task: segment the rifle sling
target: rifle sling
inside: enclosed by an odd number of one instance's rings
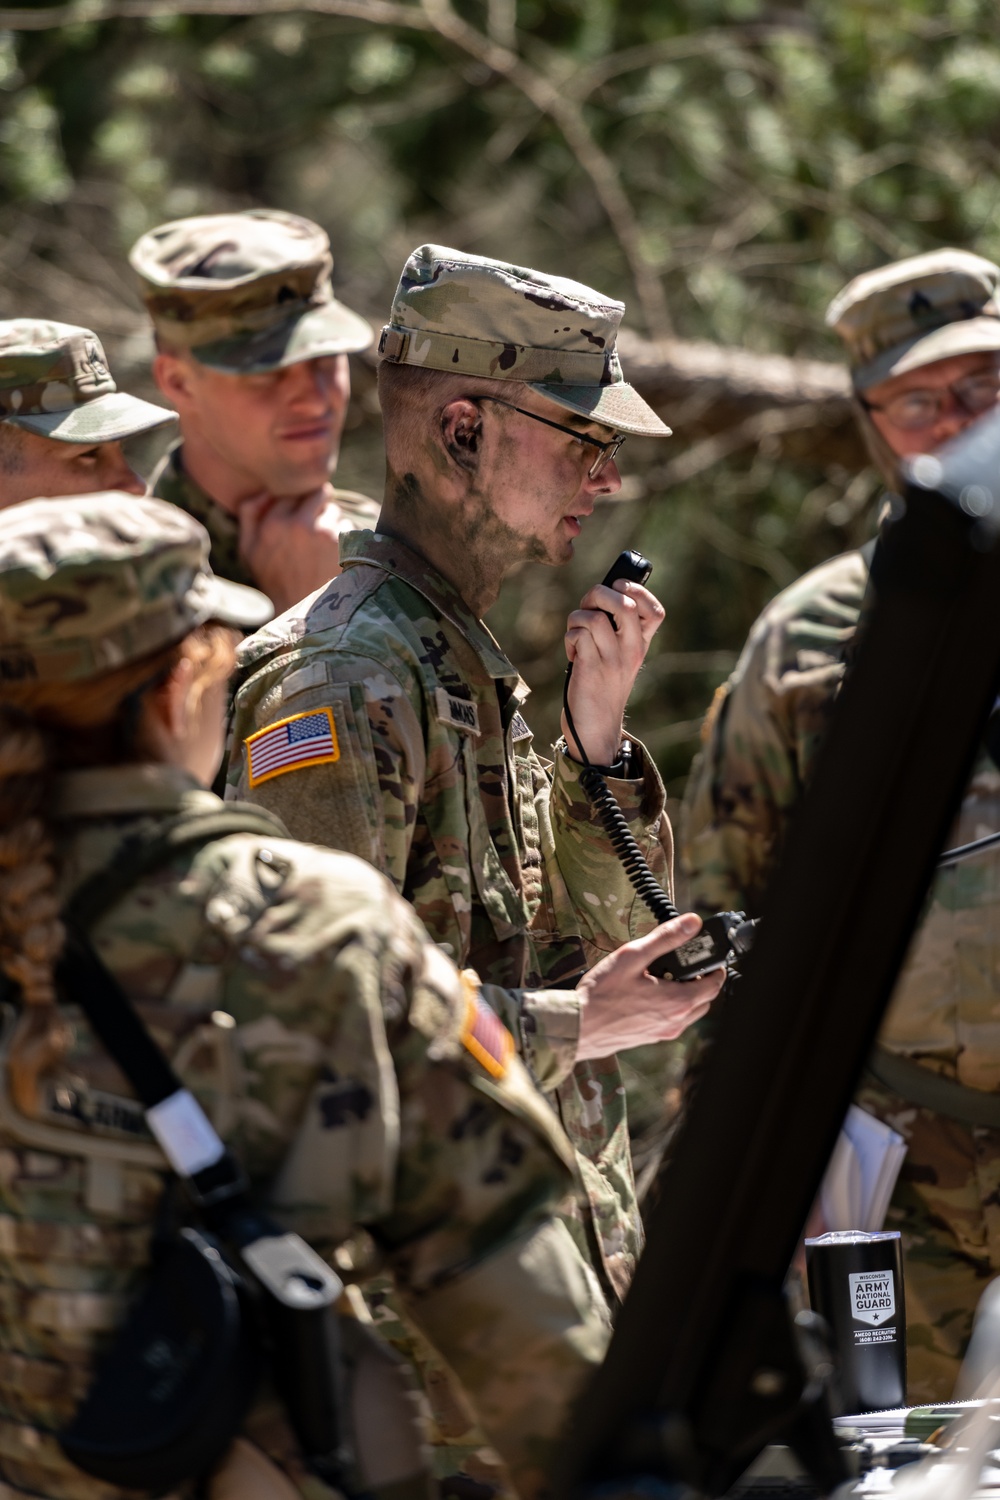
[[[967,1126],[1000,1129],[1000,1094],[974,1089],[928,1069],[877,1044],[869,1057],[868,1068],[877,1080],[891,1091],[911,1103]]]
[[[65,915],[78,929],[88,929],[147,873],[170,862],[182,849],[196,843],[208,843],[237,833],[249,833],[264,837],[288,838],[287,830],[278,818],[264,809],[245,803],[229,803],[203,812],[187,810],[159,824],[154,831],[145,830],[133,840],[126,841],[116,853],[113,867],[98,871],[79,886],[70,899]]]

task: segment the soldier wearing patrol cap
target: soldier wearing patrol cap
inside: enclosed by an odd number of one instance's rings
[[[355,852],[386,871],[455,960],[523,993],[502,1012],[535,1079],[554,1101],[575,1148],[586,1191],[586,1210],[571,1213],[570,1225],[614,1302],[626,1293],[641,1243],[617,1048],[677,1035],[707,1008],[720,986],[717,975],[678,988],[643,975],[603,1009],[539,987],[561,984],[650,924],[579,783],[578,747],[559,742],[552,771],[536,756],[522,710],[528,691],[481,619],[509,570],[525,559],[563,564],[597,498],[620,488],[615,456],[627,434],[662,436],[669,431],[624,378],[615,345],[623,304],[575,281],[429,244],[413,252],[405,267],[380,344],[379,390],[387,449],[387,482],[377,533],[356,533],[341,548],[345,574],[244,645],[235,705],[229,790],[280,813],[299,836]],[[591,762],[608,767],[609,785],[654,868],[669,883],[671,839],[659,774],[643,747],[622,737],[623,708],[663,610],[646,588],[592,589],[568,621],[567,650],[574,664],[570,708]],[[302,725],[321,717],[336,748],[322,752],[300,737]]]
[[[373,338],[368,322],[334,298],[331,281],[333,263],[327,233],[306,219],[273,209],[193,217],[158,226],[135,243],[130,258],[155,329],[158,351],[152,371],[161,391],[180,414],[181,438],[152,480],[154,493],[182,507],[205,525],[212,538],[212,563],[218,575],[260,586],[282,610],[327,582],[339,569],[338,538],[352,528],[372,524],[379,507],[365,495],[335,490],[331,484],[351,391],[347,354],[365,349]]]
[[[0,509],[38,496],[89,493],[111,487],[137,495],[146,493],[146,483],[132,468],[121,447],[124,440],[177,420],[172,412],[117,390],[99,339],[88,329],[46,320],[18,319],[0,321]]]
[[[94,1362],[142,1288],[168,1165],[139,1108],[82,1014],[59,994],[54,973],[71,913],[242,1162],[258,1198],[329,1258],[362,1226],[377,1240],[410,1317],[450,1362],[524,1497],[542,1493],[571,1399],[604,1352],[608,1319],[596,1280],[553,1207],[574,1189],[573,1156],[554,1115],[539,1097],[495,1011],[511,1012],[518,998],[454,967],[385,878],[360,860],[290,840],[278,821],[257,808],[226,807],[207,791],[221,753],[224,699],[236,628],[256,626],[270,612],[263,596],[210,574],[208,536],[195,520],[158,499],[111,495],[29,503],[0,516],[0,987],[7,981],[0,1041],[0,1135],[4,1189],[0,1300],[5,1310],[0,1376],[0,1479],[5,1494],[111,1500],[122,1491],[77,1472],[55,1440],[88,1385]],[[197,1489],[208,1500],[335,1496],[305,1464],[286,1417],[264,1390],[222,1468]],[[384,1497],[424,1495],[404,1463],[414,1452],[367,1406],[361,1409],[358,1490]],[[654,933],[591,969],[580,992],[549,995],[550,1013],[636,991],[644,965],[675,942]]]
[[[1000,1180],[1000,1108],[987,1119],[1000,1083],[1000,979],[996,945],[1000,914],[1000,860],[994,852],[941,875],[872,1060],[877,1078],[868,1079],[857,1101],[905,1133],[909,1150],[887,1223],[904,1233],[910,1400],[943,1400],[949,1396],[985,1279],[1000,1272],[1000,1224],[995,1203]],[[716,697],[686,795],[685,850],[695,904],[704,912],[736,906],[756,913],[793,810],[811,773],[862,617],[874,542],[816,568],[773,600],[754,626],[733,676]],[[899,485],[899,459],[933,450],[997,405],[1000,388],[1000,267],[968,251],[944,250],[907,259],[857,277],[833,300],[826,319],[848,350],[857,417],[870,452],[890,491]],[[1000,825],[1000,771],[982,755],[950,842],[962,843]]]
[[[244,644],[241,654],[230,773],[232,792],[279,811],[292,828],[318,842],[351,849],[387,871],[456,960],[527,990],[578,974],[596,952],[614,949],[646,924],[624,871],[578,783],[580,764],[564,741],[556,747],[552,778],[535,753],[522,709],[527,690],[481,620],[509,570],[525,558],[564,563],[596,499],[621,485],[614,455],[626,434],[661,435],[669,431],[623,377],[615,346],[623,305],[573,281],[440,247],[423,246],[407,262],[380,345],[380,390],[389,468],[378,534],[356,533],[342,547],[345,572],[326,589]],[[669,1004],[671,986],[653,983],[603,1016],[569,996],[552,1005],[529,994],[506,1016],[540,1085],[554,1094],[581,1161],[592,1211],[580,1243],[600,1246],[596,1264],[611,1295],[624,1296],[638,1252],[639,1236],[616,1047],[674,1034],[715,995],[714,977]],[[591,762],[606,766],[621,807],[660,873],[669,881],[669,834],[659,773],[640,744],[622,737],[623,708],[663,609],[645,588],[592,589],[569,620],[567,646],[574,665],[570,705]],[[328,720],[337,752],[322,758],[305,744],[276,761],[282,739],[313,713]]]

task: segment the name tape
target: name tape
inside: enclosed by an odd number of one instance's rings
[[[473,702],[452,695],[444,688],[439,686],[436,690],[437,717],[439,721],[461,731],[478,735],[480,730],[477,704]]]

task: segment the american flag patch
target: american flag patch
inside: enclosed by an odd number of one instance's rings
[[[473,995],[473,986],[465,982],[467,998],[466,1016],[460,1039],[463,1045],[488,1073],[497,1078],[502,1078],[506,1073],[514,1047],[514,1040],[499,1018],[479,994],[477,982]]]
[[[254,787],[274,777],[307,766],[339,761],[340,752],[331,708],[323,708],[289,717],[251,735],[245,741],[248,762],[249,784]]]

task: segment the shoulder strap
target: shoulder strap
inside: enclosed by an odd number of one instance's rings
[[[84,881],[67,903],[64,914],[68,923],[85,931],[142,877],[170,860],[187,845],[208,843],[237,833],[251,833],[266,837],[289,838],[288,832],[279,818],[262,808],[240,802],[205,811],[185,811],[126,842],[116,856],[114,868],[99,871]]]
[[[972,1088],[921,1066],[908,1058],[892,1052],[877,1044],[868,1060],[868,1068],[877,1080],[891,1091],[911,1103],[968,1126],[1000,1129],[1000,1095]]]

